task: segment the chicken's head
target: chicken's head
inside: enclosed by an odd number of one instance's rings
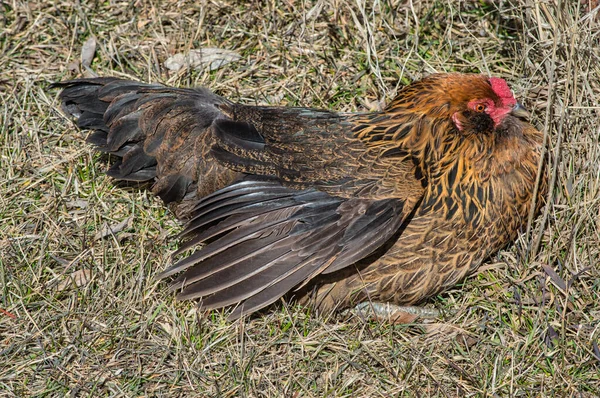
[[[526,120],[530,115],[515,99],[508,85],[504,79],[492,77],[462,75],[461,78],[470,78],[470,84],[451,88],[447,91],[452,99],[454,111],[451,117],[454,124],[459,131],[466,134],[491,132],[500,125],[508,114]]]

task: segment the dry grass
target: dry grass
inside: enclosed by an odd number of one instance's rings
[[[396,396],[562,396],[590,397],[600,395],[600,275],[597,265],[600,259],[600,17],[587,0],[434,1],[272,1],[247,5],[233,1],[80,2],[74,1],[0,1],[0,396],[336,396],[359,397]],[[179,226],[158,201],[142,190],[121,189],[103,175],[107,160],[93,153],[78,130],[57,110],[56,92],[47,90],[48,83],[76,76],[68,67],[80,57],[82,43],[92,35],[98,40],[98,50],[91,68],[99,74],[125,76],[183,86],[206,85],[222,95],[238,101],[323,107],[346,111],[374,107],[393,96],[397,86],[434,71],[479,71],[505,77],[535,115],[535,123],[548,132],[553,186],[550,206],[515,243],[488,261],[477,274],[453,290],[428,302],[448,313],[434,323],[403,326],[370,323],[357,318],[322,320],[301,308],[276,305],[262,315],[243,322],[227,323],[219,313],[202,319],[190,303],[178,303],[153,276],[167,265]],[[172,53],[208,46],[236,50],[242,59],[215,71],[168,73],[161,64]],[[103,239],[93,238],[105,223],[114,225],[132,216],[134,221],[120,233]]]

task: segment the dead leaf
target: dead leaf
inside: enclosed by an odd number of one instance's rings
[[[116,224],[110,225],[104,223],[101,229],[94,235],[94,240],[98,240],[106,237],[111,235],[115,235],[131,225],[132,217],[130,217]]]
[[[375,112],[380,112],[384,109],[386,105],[386,101],[385,99],[379,100],[369,100],[371,99],[365,97],[361,101],[366,108],[370,111]]]
[[[140,29],[141,29],[153,21],[149,20],[151,19],[139,19],[137,23],[137,28]]]
[[[122,242],[136,236],[136,234],[135,233],[131,233],[127,232],[125,233],[119,234],[118,239],[119,242]]]
[[[73,61],[68,64],[66,68],[67,68],[68,71],[75,73],[79,72],[79,62],[77,61]]]
[[[542,263],[542,267],[553,283],[559,288],[563,291],[567,291],[567,285],[563,279],[558,275],[550,265]]]
[[[207,68],[212,71],[217,69],[231,62],[238,61],[241,57],[238,53],[230,50],[215,48],[202,48],[204,49],[190,50],[188,54],[179,53],[172,56],[167,59],[164,64],[166,68],[173,71],[177,71],[184,67],[199,69]]]
[[[422,325],[427,337],[427,341],[453,340],[464,347],[469,348],[481,341],[477,335],[473,335],[458,326],[447,323],[429,323]]]
[[[454,325],[445,323],[435,322],[433,323],[424,324],[423,326],[425,330],[428,335],[456,335],[463,330]]]
[[[558,334],[552,326],[548,326],[547,332],[544,341],[546,345],[550,348],[553,348],[555,344],[559,343],[559,336]]]
[[[90,269],[82,269],[76,271],[72,273],[59,283],[58,288],[57,286],[58,291],[63,291],[69,287],[75,285],[73,286],[80,287],[86,285],[90,282],[92,277]]]
[[[89,204],[88,201],[79,199],[75,200],[65,202],[66,206],[70,209],[74,208],[85,209],[87,208]]]
[[[85,41],[82,47],[81,54],[81,63],[82,67],[86,68],[90,67],[96,51],[96,40],[94,37],[90,37],[89,39]]]
[[[65,267],[71,265],[71,261],[67,260],[49,253],[49,256],[56,261],[56,262]]]
[[[552,292],[546,291],[541,294],[536,296],[530,296],[522,297],[520,304],[526,306],[551,304],[553,302],[554,296]],[[516,303],[516,299],[514,302]]]

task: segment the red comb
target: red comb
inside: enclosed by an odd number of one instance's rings
[[[503,106],[511,106],[515,104],[516,100],[513,95],[508,85],[504,79],[495,77],[490,77],[489,79],[492,89],[498,96],[502,101]]]

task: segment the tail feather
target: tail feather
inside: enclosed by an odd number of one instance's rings
[[[130,93],[129,95],[125,95],[115,99],[107,108],[104,113],[104,120],[107,125],[111,125],[114,121],[129,114],[133,112],[137,109],[140,96],[139,94]]]
[[[145,181],[139,178],[143,175],[148,175],[150,179],[156,177],[156,172],[149,174],[150,169],[154,168],[157,164],[156,158],[152,157],[145,153],[142,147],[138,146],[135,146],[126,152],[119,163],[115,163],[108,172],[108,175],[119,180],[132,181]]]
[[[59,96],[64,111],[75,118],[78,127],[95,130],[87,139],[100,151],[109,153],[117,158],[107,172],[109,176],[122,181],[154,182],[151,190],[167,203],[174,203],[174,211],[178,217],[187,219],[199,198],[227,185],[236,179],[240,174],[217,164],[210,153],[214,140],[211,126],[216,119],[226,119],[220,106],[229,102],[205,89],[179,89],[141,83],[115,78],[93,78],[54,83],[52,87],[64,88]]]
[[[119,133],[117,133],[107,136],[106,143],[106,148],[111,152],[117,151],[125,144],[129,142],[139,142],[145,138],[145,135],[139,126],[140,111],[136,112],[130,113],[116,120],[110,125],[112,130]]]

